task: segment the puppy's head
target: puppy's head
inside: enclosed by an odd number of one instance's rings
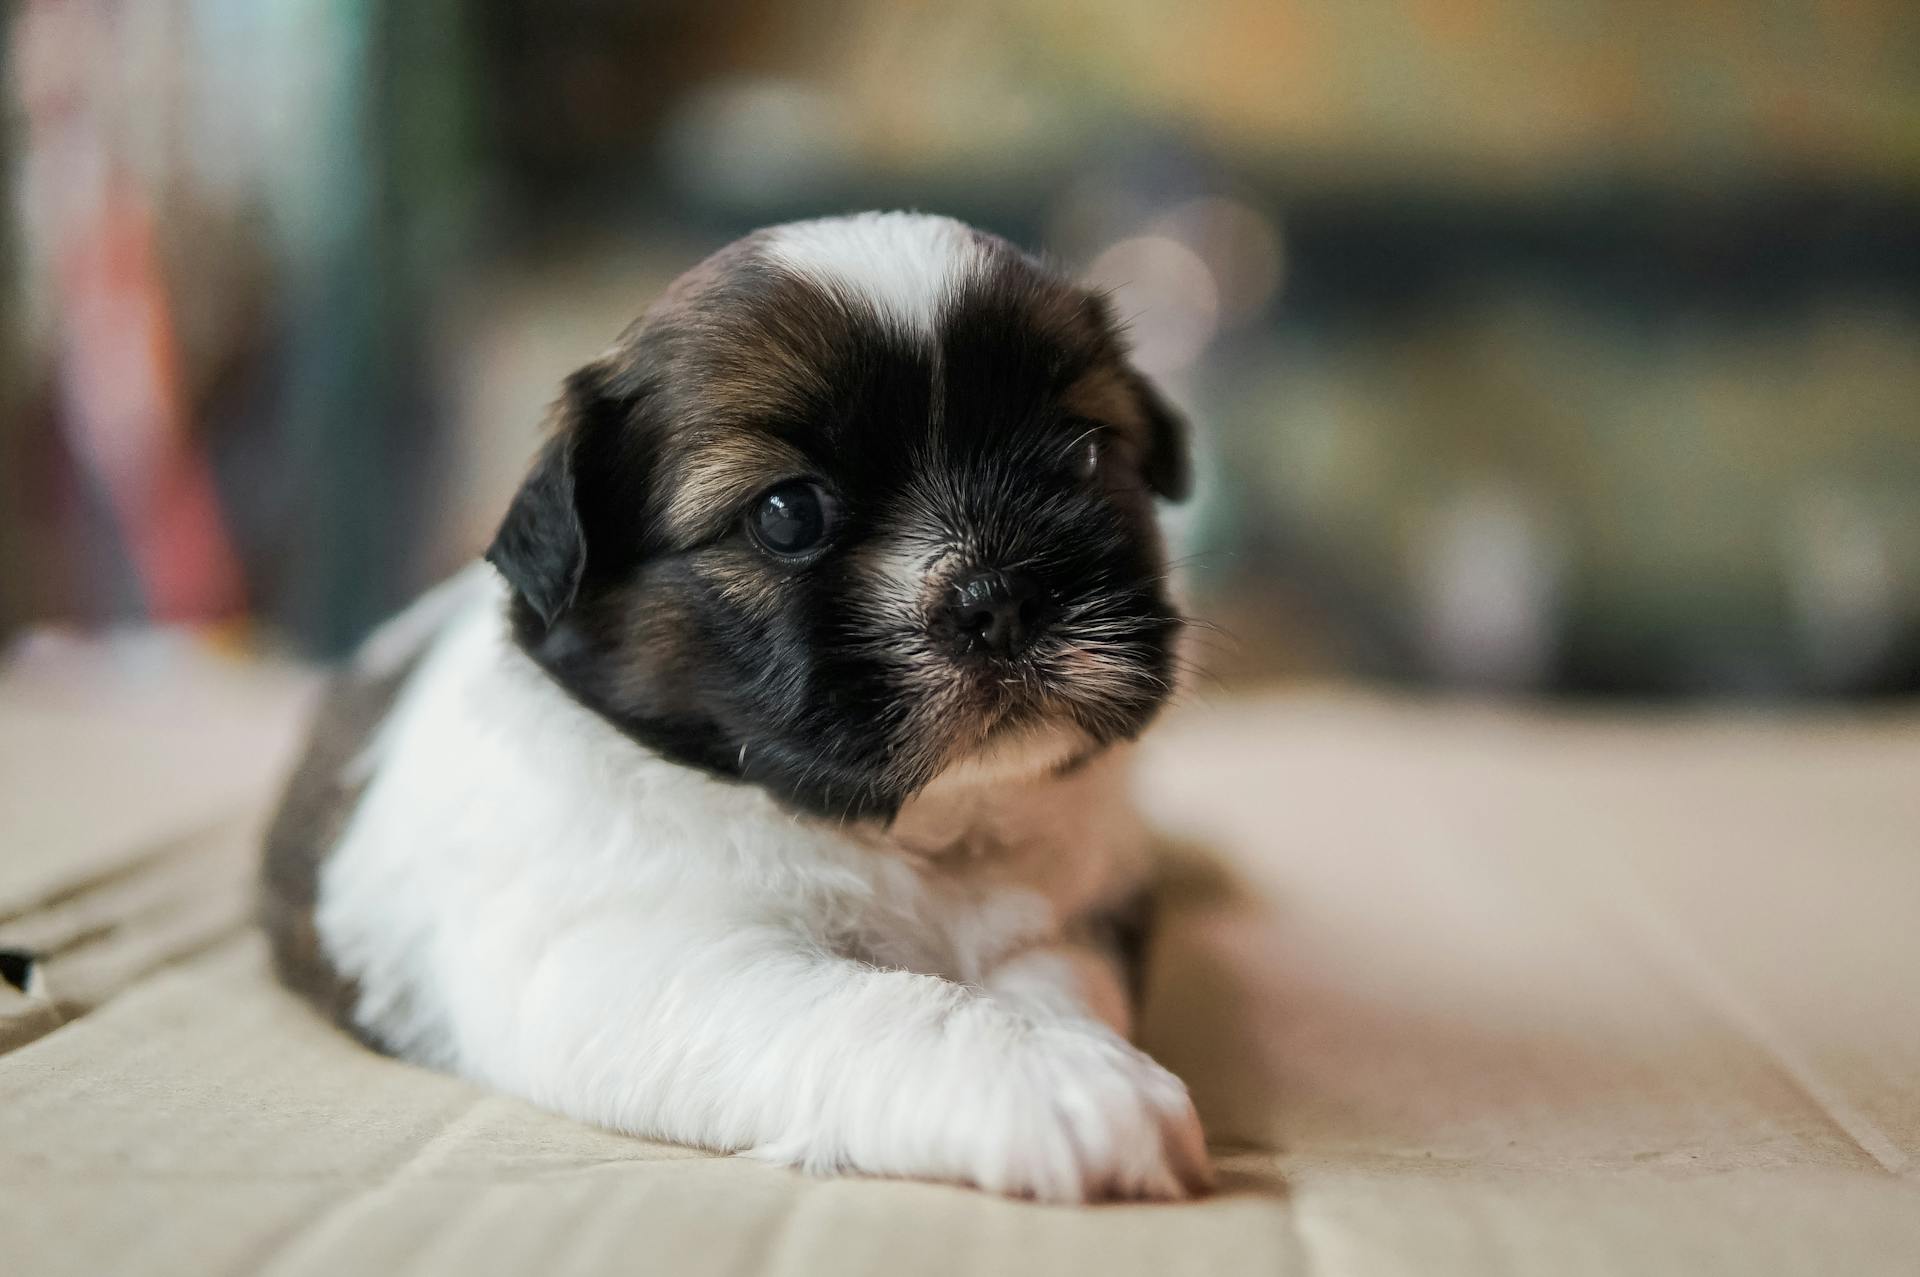
[[[681,278],[608,354],[569,378],[549,439],[487,554],[512,587],[512,620],[521,646],[578,700],[666,757],[762,786],[793,807],[838,818],[886,817],[943,773],[1058,767],[1142,730],[1169,692],[1177,617],[1167,598],[1153,498],[1180,498],[1189,482],[1183,424],[1130,365],[1104,300],[1055,276],[1004,242],[943,218],[888,213],[789,225],[734,243]]]

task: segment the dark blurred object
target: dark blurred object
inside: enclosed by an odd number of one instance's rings
[[[24,249],[21,342],[35,361],[8,432],[10,533],[24,564],[18,607],[82,619],[233,620],[250,601],[257,617],[325,648],[340,648],[412,589],[407,501],[433,421],[422,354],[430,279],[461,239],[453,207],[468,186],[458,134],[462,34],[455,4],[345,5],[313,10],[229,2],[32,0],[14,13],[9,61]]]
[[[1229,389],[1217,412],[1242,545],[1299,571],[1378,672],[1476,686],[1642,694],[1877,693],[1920,689],[1920,201],[1890,192],[1802,186],[1701,196],[1630,186],[1547,199],[1466,199],[1436,191],[1300,198],[1287,205],[1288,288],[1276,326],[1223,357],[1204,383]]]
[[[531,447],[544,399],[704,249],[763,222],[871,205],[938,208],[1052,252],[1114,291],[1146,364],[1202,422],[1209,482],[1183,528],[1204,611],[1233,635],[1202,634],[1200,659],[1231,681],[1310,671],[1500,691],[1765,698],[1920,691],[1920,9],[1886,0],[1725,8],[1635,2],[1601,11],[1462,0],[1323,5],[1265,0],[970,7],[909,0],[355,3],[300,13],[241,0],[34,0],[21,15],[91,13],[101,50],[77,106],[155,211],[161,296],[181,346],[180,431],[210,463],[254,611],[307,646],[336,652],[403,595],[475,549]],[[33,370],[2,448],[29,499],[0,512],[0,536],[36,579],[0,595],[12,613],[123,617],[166,611],[122,583],[138,549],[109,552],[112,526],[70,448],[74,376],[57,375],[61,308],[44,264],[47,149],[29,138],[17,202],[29,213],[15,343]]]

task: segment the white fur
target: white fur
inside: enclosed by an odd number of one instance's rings
[[[374,678],[385,678],[396,674],[438,636],[452,618],[469,605],[472,587],[467,581],[467,574],[461,574],[446,581],[425,593],[406,609],[377,627],[361,644],[354,658],[355,669]]]
[[[946,777],[886,831],[797,818],[755,788],[715,780],[652,755],[573,702],[509,642],[499,577],[480,564],[419,605],[443,624],[365,760],[372,780],[322,875],[318,927],[329,957],[360,986],[357,1021],[400,1049],[592,1123],[805,1167],[946,1179],[1063,1202],[1105,1195],[1179,1197],[1206,1181],[1202,1135],[1182,1084],[1119,1035],[1125,1007],[1110,966],[1067,939],[1072,922],[1136,883],[1142,842],[1121,787],[1121,759],[1107,755],[1059,780],[1009,772],[1008,761],[1053,759],[1071,743],[1043,739],[983,766],[978,784]]]
[[[956,286],[986,261],[968,226],[950,218],[906,212],[871,212],[852,216],[799,222],[771,229],[761,249],[768,259],[831,290],[868,305],[912,335],[931,341],[937,331],[940,311]]]

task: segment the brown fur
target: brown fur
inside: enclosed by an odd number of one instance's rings
[[[385,719],[418,658],[377,676],[350,669],[336,676],[325,689],[305,753],[288,782],[266,838],[258,910],[281,982],[305,997],[342,1028],[361,1036],[349,1016],[358,998],[358,986],[340,976],[322,952],[314,918],[321,864],[339,839],[364,787],[349,775],[351,767]]]

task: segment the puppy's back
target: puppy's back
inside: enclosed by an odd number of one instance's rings
[[[322,867],[342,836],[371,776],[368,753],[409,681],[456,608],[473,594],[470,578],[488,570],[477,566],[427,594],[371,636],[350,665],[333,675],[321,694],[305,750],[287,783],[264,841],[258,909],[277,975],[286,986],[305,997],[333,1021],[376,1049],[387,1049],[351,1020],[359,991],[352,979],[342,976],[324,950],[315,922]]]

